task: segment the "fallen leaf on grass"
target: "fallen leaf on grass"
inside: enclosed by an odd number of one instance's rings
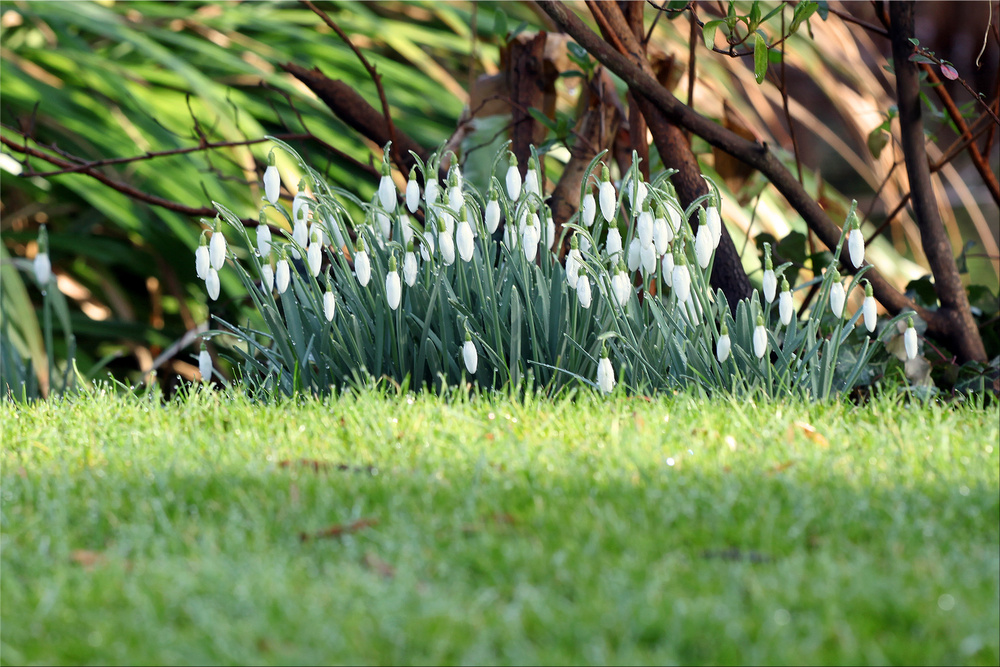
[[[314,472],[329,470],[346,471],[359,473],[364,472],[371,474],[374,470],[374,466],[352,466],[342,463],[334,463],[330,461],[325,461],[317,459],[286,459],[278,462],[279,468],[286,468],[299,467],[312,468]]]
[[[363,518],[348,524],[337,524],[315,533],[300,532],[300,540],[304,542],[311,539],[332,538],[339,538],[345,535],[357,532],[366,528],[373,527],[379,524],[378,519],[372,518]]]
[[[777,464],[768,470],[768,474],[773,474],[784,471],[794,465],[795,461],[787,461]]]
[[[385,578],[392,578],[395,573],[395,569],[389,564],[373,552],[369,551],[364,554],[363,561],[364,566]]]
[[[807,438],[821,447],[829,447],[829,442],[823,435],[818,432],[814,426],[805,422],[800,421],[796,421],[789,426],[786,432],[786,442],[792,442],[796,430],[800,432]]]
[[[86,571],[91,571],[98,565],[102,565],[107,561],[104,553],[90,550],[78,549],[71,552],[70,560],[79,565]]]

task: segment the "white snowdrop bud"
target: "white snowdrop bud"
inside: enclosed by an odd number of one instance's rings
[[[418,272],[418,266],[412,243],[410,243],[404,257],[403,268],[403,278],[407,285],[412,287],[415,284]]]
[[[493,234],[498,227],[501,215],[501,210],[498,201],[492,196],[490,200],[487,204],[485,214],[485,220],[488,233]]]
[[[390,174],[390,169],[387,163],[383,163],[383,170],[378,189],[378,196],[379,202],[384,210],[388,212],[393,212],[396,207],[396,188]]]
[[[300,189],[293,198],[292,219],[294,223],[298,223],[300,220],[304,222],[308,216],[308,201],[302,188],[305,184],[300,184]]]
[[[612,289],[615,299],[619,306],[624,308],[627,304],[633,290],[623,264],[619,262],[618,270],[612,278]]]
[[[290,281],[290,270],[288,260],[283,257],[277,261],[276,275],[275,277],[277,289],[280,294],[284,293],[288,288]]]
[[[225,238],[221,231],[217,230],[213,232],[209,245],[209,249],[211,264],[217,271],[222,269],[225,263],[227,246]]]
[[[657,258],[654,246],[652,244],[647,246],[642,247],[640,253],[641,266],[644,274],[648,276],[655,272],[657,263]]]
[[[388,239],[391,234],[391,217],[381,210],[376,210],[374,215],[378,230],[382,239]]]
[[[597,383],[601,391],[605,394],[609,394],[613,389],[616,383],[613,368],[609,359],[606,346],[602,346],[601,357],[598,365],[597,374]]]
[[[328,288],[326,292],[324,293],[323,302],[324,315],[328,322],[334,319],[336,303],[335,293]]]
[[[552,250],[555,242],[556,233],[554,221],[548,208],[546,208],[546,246],[548,250]]]
[[[640,180],[633,184],[630,180],[627,192],[629,197],[630,205],[634,211],[642,210],[642,206],[648,193],[647,185],[642,181]]]
[[[904,334],[904,344],[906,355],[908,360],[912,360],[916,357],[917,353],[918,344],[916,331],[914,327],[912,317],[908,318],[907,328]]]
[[[765,242],[763,245],[764,251],[764,271],[762,285],[765,301],[769,304],[774,301],[777,285],[777,280],[773,268],[773,263],[771,257],[771,248],[770,244]]]
[[[729,357],[731,349],[731,341],[727,325],[723,324],[721,328],[721,335],[717,344],[717,353],[716,355],[719,363],[723,363]]]
[[[203,343],[199,352],[198,363],[199,372],[203,381],[207,382],[211,380],[213,365],[211,357],[205,345]]]
[[[627,255],[627,263],[629,271],[635,272],[641,263],[640,250],[641,245],[639,239],[635,236],[630,243]]]
[[[653,244],[654,226],[652,214],[648,211],[642,211],[639,215],[637,221],[637,235],[642,245],[647,246]]]
[[[779,315],[782,325],[787,326],[790,322],[794,312],[792,296],[787,279],[783,278],[782,285],[782,290],[779,297]]]
[[[837,318],[841,318],[843,313],[846,296],[845,290],[841,280],[840,274],[834,269],[832,275],[833,282],[830,293],[830,306],[833,313]]]
[[[665,210],[667,222],[671,232],[672,236],[671,240],[676,237],[681,226],[682,220],[680,213],[672,206],[668,205]]]
[[[391,310],[396,310],[400,304],[401,298],[401,283],[396,261],[395,254],[390,256],[389,269],[385,280],[385,284],[387,304]]]
[[[672,287],[677,298],[680,303],[686,303],[690,297],[691,282],[689,269],[682,256],[678,256],[675,260],[675,264],[672,271]],[[679,263],[676,259],[680,259]]]
[[[712,233],[713,249],[717,248],[721,240],[722,228],[722,224],[721,217],[717,208],[713,206],[709,206],[706,211],[706,221]]]
[[[858,268],[862,267],[864,263],[865,247],[865,241],[859,227],[855,227],[850,231],[848,239],[848,246],[850,258],[853,265]]]
[[[505,179],[508,196],[510,200],[517,201],[520,197],[522,182],[520,174],[517,167],[517,160],[511,152],[510,157],[510,165],[507,171]]]
[[[263,264],[261,270],[261,283],[262,291],[269,292],[273,289],[275,280],[274,271],[269,262]]]
[[[711,229],[705,224],[699,226],[695,240],[695,253],[699,266],[703,269],[707,267],[711,260],[713,248],[712,245],[712,236]]]
[[[592,294],[590,280],[588,276],[584,273],[581,273],[578,277],[576,284],[576,289],[579,302],[582,308],[589,309],[592,299]]]
[[[448,198],[449,206],[456,211],[460,211],[464,203],[464,199],[461,187],[456,185],[449,188],[448,193]]]
[[[44,286],[48,284],[51,278],[51,261],[47,252],[43,251],[39,251],[35,256],[33,260],[33,271],[37,281],[40,285]],[[200,261],[198,257],[198,251],[196,253],[196,269],[199,273],[199,278],[202,278],[200,267]],[[206,246],[199,246],[199,251]],[[207,256],[207,247],[205,253]]]
[[[565,269],[566,280],[568,285],[571,289],[575,289],[579,278],[579,272],[582,259],[580,252],[578,248],[578,243],[575,236],[571,242],[572,246],[566,258]]]
[[[616,195],[615,190],[609,179],[609,171],[606,165],[603,168],[599,194],[599,201],[602,214],[605,220],[609,222],[614,219],[616,211]]]
[[[454,240],[451,234],[446,230],[446,224],[443,220],[439,222],[438,244],[443,263],[447,266],[453,265],[455,259],[455,249]]]
[[[674,258],[669,245],[667,250],[662,257],[662,274],[664,281],[669,288],[673,283]]]
[[[267,224],[263,222],[257,226],[256,234],[258,250],[260,256],[266,258],[269,254],[272,241],[272,234]]]
[[[443,235],[454,236],[455,232],[455,218],[446,210],[439,208],[437,211],[437,216],[439,223],[443,223],[444,229],[438,232]]]
[[[462,220],[458,226],[456,236],[456,242],[459,254],[462,260],[467,263],[472,259],[474,252],[474,241],[472,231],[470,225],[467,220]]]
[[[588,228],[592,226],[596,215],[596,202],[594,196],[588,187],[588,191],[584,197],[583,201],[582,216],[584,224]]]
[[[196,267],[197,277],[202,280],[206,279],[208,274],[208,270],[211,266],[209,247],[203,243],[198,246],[195,253]],[[39,278],[39,282],[43,284],[48,281],[48,273],[46,273],[46,279],[44,282]],[[38,260],[36,255],[36,278],[38,275],[38,270],[37,266]]]
[[[767,333],[763,324],[763,316],[758,316],[757,321],[757,325],[754,330],[753,337],[753,341],[754,353],[758,358],[762,358],[767,349],[768,340],[767,337]]]
[[[263,181],[266,199],[271,205],[276,205],[278,201],[280,193],[280,176],[277,168],[271,163],[266,169],[263,176]]]
[[[591,243],[589,239],[585,234],[580,237],[580,249],[582,253],[589,251],[591,247]]]
[[[424,192],[425,206],[428,208],[437,201],[438,196],[440,192],[440,187],[436,179],[437,178],[429,178],[425,185],[425,194]]]
[[[424,237],[424,241],[421,245],[420,251],[421,257],[424,261],[429,261],[435,252],[435,246],[434,235],[428,231]]]
[[[865,289],[865,298],[862,305],[864,322],[866,327],[869,332],[874,332],[877,324],[877,308],[870,282],[867,282]]]
[[[539,195],[540,193],[538,175],[534,158],[529,158],[529,159],[524,182],[524,189],[525,193]]]
[[[322,243],[318,240],[310,243],[307,253],[307,264],[311,275],[315,277],[319,275],[322,262]]]
[[[673,239],[672,233],[664,217],[658,217],[654,220],[653,229],[653,243],[656,250],[656,254],[660,256],[664,255],[667,251],[669,244]]]
[[[410,213],[415,213],[419,205],[420,197],[419,185],[416,179],[416,168],[411,168],[409,179],[406,186],[405,195],[406,206]]]
[[[371,279],[371,268],[370,259],[365,247],[364,242],[359,240],[359,246],[354,258],[355,272],[360,285],[365,288]]]
[[[213,301],[217,299],[220,293],[221,286],[217,270],[212,266],[208,271],[205,281],[208,294]]]
[[[540,225],[537,214],[533,213],[528,217],[528,223],[524,226],[521,236],[523,251],[528,262],[533,262],[537,254],[540,237],[540,233],[539,229]]]
[[[621,235],[617,227],[613,226],[609,229],[606,240],[605,248],[610,259],[615,260],[622,251],[623,248]]]
[[[293,229],[292,238],[294,242],[290,249],[294,259],[299,259],[301,255],[299,254],[298,245],[305,249],[308,239],[308,227],[304,219],[295,222],[293,225]]]
[[[467,331],[465,342],[463,346],[463,359],[467,370],[471,375],[475,375],[478,365],[478,357],[477,350],[474,343],[471,338],[471,336]]]

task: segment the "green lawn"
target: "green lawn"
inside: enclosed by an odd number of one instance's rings
[[[573,401],[403,397],[367,393],[331,400],[264,406],[224,395],[203,393],[163,407],[157,402],[101,396],[29,407],[2,406],[2,627],[0,659],[4,663],[801,663],[998,663],[1000,649],[1000,410],[931,406],[884,400],[864,405],[704,401],[684,396],[603,400],[586,392]]]

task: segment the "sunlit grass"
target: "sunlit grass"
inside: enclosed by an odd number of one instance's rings
[[[940,407],[881,400],[864,407],[840,404],[709,402],[685,396],[602,400],[587,392],[569,400],[394,396],[371,392],[266,406],[207,391],[171,404],[105,396],[0,410],[2,433],[2,662],[7,663],[154,663],[675,662],[994,663],[1000,658],[1000,418],[997,408]],[[314,537],[335,526],[357,528],[339,537]]]

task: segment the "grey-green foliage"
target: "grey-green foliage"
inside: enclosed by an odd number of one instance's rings
[[[808,317],[783,328],[756,294],[731,312],[724,296],[708,287],[711,263],[702,271],[696,259],[692,229],[683,221],[673,240],[673,256],[691,268],[691,298],[683,304],[664,279],[662,259],[658,252],[655,272],[643,278],[643,290],[630,289],[627,302],[618,302],[611,282],[618,263],[608,257],[604,244],[609,226],[601,218],[589,229],[577,214],[563,230],[579,237],[584,274],[593,279],[593,303],[585,309],[567,281],[565,268],[543,242],[535,262],[525,258],[520,233],[496,241],[483,226],[487,197],[496,196],[507,225],[516,225],[536,207],[544,229],[546,208],[536,193],[510,199],[496,172],[502,153],[493,162],[492,194],[484,195],[465,183],[462,192],[469,222],[478,228],[473,260],[445,265],[438,248],[423,261],[415,285],[404,287],[399,308],[391,311],[386,302],[386,277],[393,254],[401,266],[404,255],[402,204],[391,215],[391,235],[383,237],[376,218],[386,213],[375,196],[370,204],[328,183],[288,146],[275,142],[296,159],[312,184],[311,212],[335,243],[324,247],[327,274],[314,277],[304,266],[292,271],[291,287],[277,295],[258,284],[264,263],[240,220],[226,206],[216,204],[221,216],[242,236],[249,253],[234,265],[262,319],[263,331],[226,323],[217,333],[234,333],[243,343],[235,348],[242,375],[253,389],[291,394],[301,391],[322,394],[373,375],[416,388],[470,380],[490,389],[516,386],[529,375],[551,391],[578,382],[594,386],[599,352],[604,343],[611,347],[618,383],[633,392],[699,388],[706,391],[771,397],[793,394],[822,399],[854,387],[878,346],[865,336],[846,364],[839,364],[841,346],[848,345],[860,313],[846,319],[826,317],[833,270],[821,277],[819,296]],[[413,225],[414,244],[433,245],[435,223],[447,214],[460,221],[462,212],[448,205],[445,185],[440,198],[422,209],[433,225]],[[682,213],[667,172],[645,185],[654,210]],[[353,237],[368,251],[372,267],[370,283],[361,287],[339,240]],[[619,195],[612,224],[625,227],[624,256],[636,232],[630,199]],[[460,353],[468,331],[481,358],[473,378],[469,378]],[[767,328],[768,352],[755,355],[752,336],[759,316]],[[733,353],[720,363],[715,351],[723,322],[728,327]],[[717,191],[691,204],[678,220],[687,220],[701,208],[719,205]],[[337,304],[332,322],[324,318],[323,293],[332,288]],[[642,181],[636,161],[623,180],[622,192]],[[288,245],[271,251],[282,256],[294,248],[305,258],[307,251],[286,234]],[[438,174],[438,155],[419,168],[429,177]],[[344,201],[365,212],[365,220],[351,221]],[[292,227],[291,214],[279,204],[276,208]],[[589,164],[585,185],[602,155]]]

